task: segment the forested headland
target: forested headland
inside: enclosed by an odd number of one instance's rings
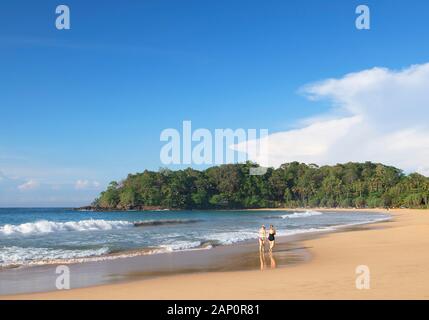
[[[377,208],[384,207],[429,208],[429,178],[417,173],[406,175],[398,168],[370,162],[338,164],[333,166],[318,166],[314,164],[306,164],[295,162],[283,164],[278,169],[268,168],[265,174],[259,176],[249,175],[250,168],[258,167],[257,164],[248,162],[241,164],[231,164],[216,166],[200,171],[190,168],[176,171],[161,169],[157,172],[147,170],[141,173],[131,174],[121,182],[111,182],[107,189],[101,193],[91,206],[92,209],[105,210],[121,210],[157,208],[174,209],[228,209],[317,207],[336,208]]]

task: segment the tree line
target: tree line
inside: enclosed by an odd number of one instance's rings
[[[121,210],[153,208],[182,209],[227,209],[299,207],[356,208],[396,207],[417,208],[429,208],[429,178],[417,173],[407,175],[401,170],[394,167],[370,162],[338,164],[333,166],[320,166],[295,162],[283,164],[278,169],[268,168],[264,175],[249,175],[250,168],[259,167],[254,163],[249,162],[240,164],[229,164],[211,167],[201,171],[190,168],[174,171],[162,168],[158,172],[145,170],[143,173],[129,174],[127,178],[120,182],[112,181],[93,203],[92,207],[98,209]]]

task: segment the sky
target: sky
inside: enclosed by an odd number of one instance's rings
[[[181,131],[183,121],[191,120],[193,128],[268,129],[269,157],[265,164],[274,166],[293,160],[324,165],[350,161],[378,161],[399,167],[406,172],[418,172],[429,175],[429,129],[428,124],[429,106],[429,2],[417,0],[287,0],[219,0],[69,1],[71,30],[59,30],[55,28],[56,8],[62,1],[2,1],[0,10],[0,206],[78,206],[88,204],[113,180],[122,180],[127,174],[166,167],[160,160],[161,132],[169,127]],[[357,30],[355,8],[362,3],[370,7],[370,30]]]

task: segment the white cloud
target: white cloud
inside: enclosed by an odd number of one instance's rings
[[[33,190],[39,187],[41,185],[35,180],[31,179],[23,184],[19,185],[17,188],[22,191],[31,190]]]
[[[339,79],[330,79],[305,86],[302,90],[312,100],[330,100],[332,107],[328,117],[322,115],[309,119],[304,119],[302,128],[276,133],[264,138],[268,150],[265,156],[251,159],[263,165],[277,166],[285,162],[298,161],[323,165],[352,161],[374,161],[396,166],[407,171],[416,171],[429,175],[429,64],[416,65],[400,71],[394,71],[382,68],[377,68],[349,74]],[[246,144],[239,144],[233,147],[240,151],[246,151]],[[256,141],[249,141],[249,146],[254,147]]]
[[[75,184],[75,189],[79,190],[94,189],[94,188],[96,189],[100,187],[100,183],[97,181],[81,180],[77,180]]]
[[[87,180],[77,180],[75,184],[75,189],[81,190],[84,189],[88,188],[89,184],[89,181]]]

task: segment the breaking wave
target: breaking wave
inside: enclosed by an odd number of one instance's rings
[[[75,221],[61,222],[56,222],[44,220],[16,225],[7,224],[0,227],[0,234],[5,235],[12,235],[43,234],[56,232],[73,231],[86,231],[107,230],[118,229],[133,226],[133,223],[126,221],[119,221],[97,220],[92,219],[88,220]]]
[[[314,211],[307,211],[303,212],[295,212],[291,214],[289,214],[281,215],[280,217],[284,219],[291,218],[303,218],[313,216],[320,215],[324,214],[322,212]]]
[[[99,220],[91,219],[89,220],[58,222],[44,220],[16,225],[8,224],[0,227],[0,235],[7,235],[5,236],[14,235],[43,234],[48,233],[70,231],[88,231],[107,230],[120,229],[128,227],[158,226],[163,225],[183,224],[196,223],[202,220],[181,219],[165,220],[152,220],[131,222],[127,221],[119,221]]]

